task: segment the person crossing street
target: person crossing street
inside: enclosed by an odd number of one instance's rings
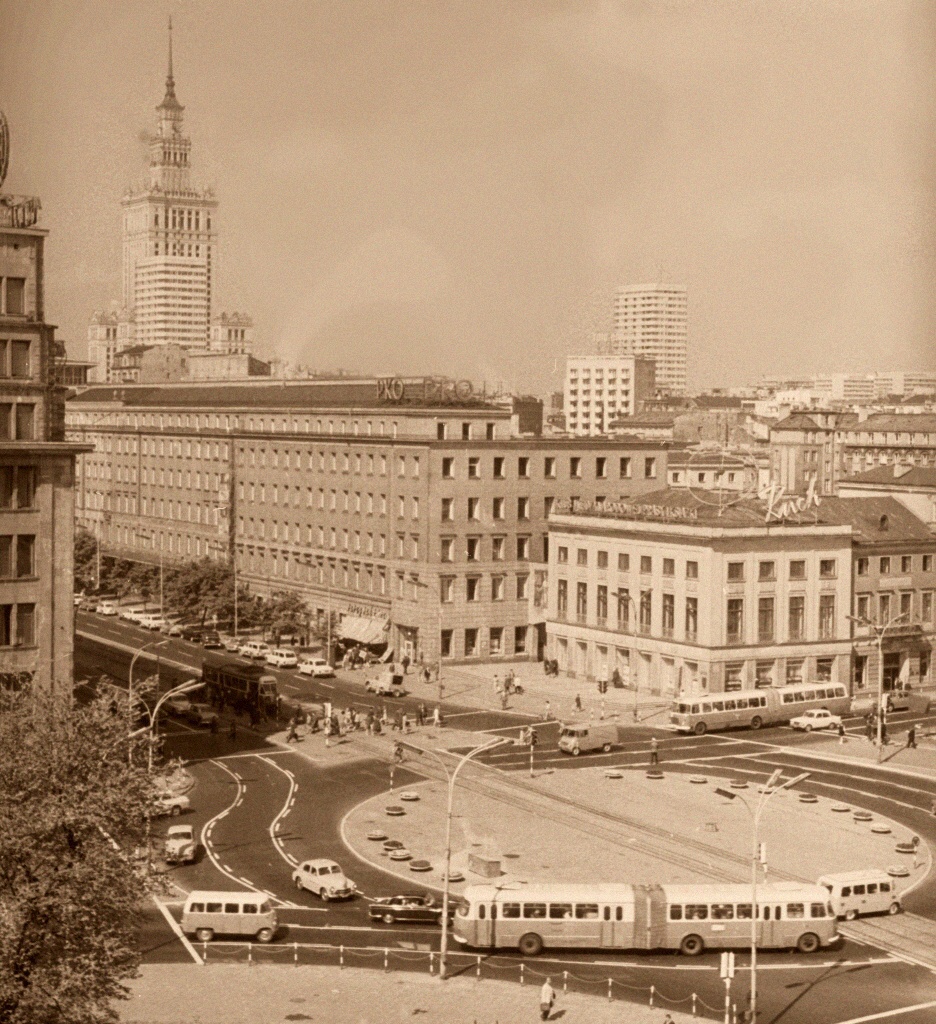
[[[540,1012],[542,1021],[548,1020],[557,995],[551,984],[551,978],[547,977],[540,991]]]

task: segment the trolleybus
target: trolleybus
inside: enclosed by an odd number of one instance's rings
[[[824,708],[835,714],[843,715],[849,713],[851,701],[845,684],[830,682],[812,683],[734,691],[679,698],[671,705],[670,724],[678,731],[701,735],[709,731],[738,727],[758,729],[762,726],[786,722],[812,708]]]
[[[475,948],[517,948],[523,955],[536,956],[546,947],[643,950],[677,950],[687,955],[697,955],[707,948],[737,948],[750,944],[752,929],[752,887],[742,884],[646,885],[614,884],[538,884],[512,890],[488,884],[467,886],[453,921],[453,938],[464,946]],[[827,889],[815,884],[780,882],[757,887],[756,937],[758,948],[791,948],[809,954],[838,941],[836,918]]]
[[[202,665],[202,679],[217,702],[222,697],[225,704],[233,708],[240,713],[257,713],[271,716],[276,714],[278,690],[276,677],[264,671],[262,667],[246,660],[226,655],[207,654]]]

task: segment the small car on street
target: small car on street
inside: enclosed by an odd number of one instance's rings
[[[395,697],[400,697],[406,694],[402,684],[402,677],[386,674],[366,680],[365,685],[366,690],[377,695]]]
[[[335,673],[333,668],[324,658],[316,656],[303,656],[298,662],[297,669],[301,674],[316,677],[333,677]]]
[[[197,844],[192,825],[173,825],[168,828],[164,846],[164,859],[167,864],[182,863],[191,863],[196,860]]]
[[[190,801],[188,795],[180,794],[163,793],[157,796],[155,806],[155,814],[158,816],[168,815],[177,816],[190,809]]]
[[[188,721],[197,726],[210,726],[213,722],[217,724],[219,717],[217,711],[208,703],[192,703],[187,711],[185,716]]]
[[[239,654],[244,657],[260,660],[264,660],[271,651],[269,645],[262,641],[251,640],[243,643],[239,650]]]
[[[222,636],[222,644],[225,650],[232,653],[238,653],[242,644],[241,640],[235,636],[230,636],[226,637]]]
[[[277,648],[272,650],[266,655],[265,660],[266,664],[277,667],[286,668],[296,667],[298,663],[298,659],[294,651],[283,648]]]
[[[202,646],[208,649],[221,649],[223,646],[220,635],[216,630],[205,630],[202,635],[201,642]]]
[[[397,922],[412,922],[436,924],[441,922],[442,906],[433,896],[426,894],[410,893],[375,899],[368,907],[368,915],[373,920],[389,924]]]
[[[119,611],[119,616],[121,620],[139,624],[141,618],[146,612],[145,605],[140,605],[132,604],[123,607]]]
[[[179,694],[168,698],[163,702],[163,709],[171,715],[183,717],[187,716],[191,709],[192,703],[187,696],[183,694]]]
[[[195,643],[201,643],[205,631],[199,626],[195,624],[188,624],[183,626],[179,634],[183,640],[189,641]]]
[[[138,624],[142,627],[151,630],[156,630],[161,631],[169,626],[165,618],[157,612],[146,612],[139,615]]]
[[[790,725],[795,729],[809,732],[815,730],[828,729],[833,728],[838,729],[842,722],[841,716],[832,713],[824,708],[809,710],[790,721]]]
[[[346,877],[337,862],[326,859],[313,859],[302,862],[292,874],[293,881],[299,890],[306,890],[317,894],[323,902],[335,899],[345,899],[354,896],[358,890],[355,883]]]
[[[94,609],[97,614],[110,617],[119,615],[116,602],[112,600],[105,600],[98,602]]]

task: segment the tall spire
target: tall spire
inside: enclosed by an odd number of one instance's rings
[[[158,109],[170,109],[180,111],[184,109],[177,99],[175,93],[175,86],[173,74],[172,31],[172,20],[170,14],[168,22],[168,68],[166,80],[166,92],[162,103]]]

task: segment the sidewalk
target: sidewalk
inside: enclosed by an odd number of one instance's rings
[[[335,1024],[396,1024],[417,1020],[425,1024],[513,1024],[539,1021],[539,992],[543,973],[531,969],[529,985],[454,977],[442,983],[436,976],[329,967],[216,966],[206,970],[190,965],[145,965],[140,978],[131,984],[131,999],[118,1005],[119,1019],[126,1024],[273,1024],[289,1021],[331,1022]],[[550,1018],[569,1024],[662,1024],[666,1010],[616,1000],[610,1003],[604,994],[562,993],[562,975],[551,976],[557,999]],[[669,1009],[675,1024],[688,1024],[701,1018]]]

